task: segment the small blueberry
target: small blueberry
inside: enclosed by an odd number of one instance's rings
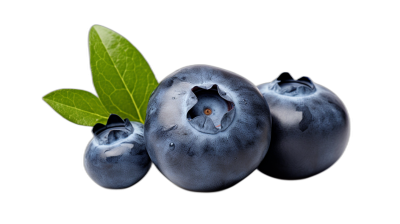
[[[270,83],[261,84],[258,87],[268,103],[271,110],[266,112],[267,117],[271,112],[272,120],[272,138],[269,150],[263,161],[258,168],[262,172],[273,177],[283,179],[300,179],[309,177],[317,174],[325,170],[331,166],[340,158],[344,151],[348,142],[350,133],[350,123],[348,114],[344,104],[333,92],[322,86],[313,82],[307,77],[303,77],[295,81],[289,73],[282,73],[277,79]]]
[[[106,125],[100,124],[96,124],[92,130],[94,137],[90,142],[86,149],[84,156],[84,167],[89,176],[99,185],[106,188],[117,189],[130,187],[144,177],[151,165],[151,161],[147,153],[144,142],[143,129],[143,124],[136,122],[131,122],[127,119],[123,120],[117,115],[111,113]]]

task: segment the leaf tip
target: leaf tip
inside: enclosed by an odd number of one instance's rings
[[[104,31],[110,31],[110,29],[104,26],[96,24],[94,24],[90,29],[89,33],[90,31],[90,33],[95,32],[99,33],[97,32],[101,31],[99,32]]]
[[[47,94],[42,97],[43,100],[47,103],[48,103],[49,97],[53,92],[51,92]]]
[[[96,24],[95,24],[89,29],[91,30],[95,30],[95,29],[103,27],[103,26]]]

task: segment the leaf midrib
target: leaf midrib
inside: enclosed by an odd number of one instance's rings
[[[107,48],[98,32],[97,33],[97,29],[96,31],[98,36],[107,53],[107,54],[109,57],[114,66],[114,67],[118,74],[121,80],[124,85],[126,91],[129,95],[134,105],[138,115],[139,119],[141,123],[144,123],[140,114],[140,112],[132,95],[127,87],[127,86],[120,73],[115,63],[110,55],[109,50],[108,52]]]
[[[62,105],[67,107],[72,108],[76,110],[77,110],[87,113],[103,118],[108,119],[108,117],[105,117],[99,114],[98,114],[84,110],[80,109],[76,107],[71,106],[66,104],[61,103],[51,99],[45,98],[44,99],[47,103],[48,101],[53,102],[53,103]]]

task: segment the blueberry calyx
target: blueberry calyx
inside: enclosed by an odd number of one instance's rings
[[[316,90],[315,86],[311,79],[307,77],[302,77],[297,80],[294,80],[290,74],[286,72],[283,72],[277,79],[273,81],[273,83],[270,88],[270,90],[274,91],[277,93],[281,95],[292,96],[303,96],[313,94]]]
[[[98,141],[100,145],[106,144],[110,144],[120,139],[126,138],[134,132],[134,128],[128,118],[124,120],[122,120],[122,118],[115,114],[110,114],[106,125],[99,123],[98,123],[93,127],[92,131],[95,137]]]
[[[214,84],[210,84],[206,85],[197,86],[193,87],[189,98],[187,103],[189,109],[187,113],[187,117],[189,122],[191,126],[202,133],[213,134],[226,130],[232,122],[235,115],[236,110],[230,94],[221,89],[218,85]]]

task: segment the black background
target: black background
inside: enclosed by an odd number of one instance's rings
[[[196,217],[211,213],[232,216],[252,217],[256,214],[285,218],[269,211],[276,210],[286,211],[290,208],[310,214],[325,212],[331,217],[344,212],[354,213],[354,207],[367,206],[378,197],[371,189],[372,176],[378,176],[366,160],[372,157],[372,148],[365,148],[364,123],[365,113],[360,109],[364,103],[359,91],[361,80],[360,69],[370,65],[365,59],[372,47],[365,48],[366,41],[362,38],[369,32],[365,28],[368,24],[350,11],[341,11],[340,17],[334,13],[322,18],[323,13],[310,15],[306,20],[297,21],[296,17],[287,18],[284,13],[271,19],[263,14],[257,14],[247,17],[238,12],[214,18],[189,13],[177,14],[172,18],[168,15],[158,16],[149,14],[147,18],[132,13],[120,20],[110,20],[105,16],[97,18],[88,15],[85,19],[74,19],[73,12],[69,17],[57,18],[54,23],[44,20],[32,26],[34,31],[32,36],[34,51],[42,54],[32,67],[35,71],[35,94],[31,95],[35,114],[40,123],[38,132],[47,134],[46,144],[42,144],[42,148],[29,153],[33,163],[29,169],[29,201],[43,201],[52,212],[79,211],[94,211],[97,215],[115,209],[136,214],[148,211],[150,218],[164,211],[167,216],[180,217],[183,212]],[[143,181],[132,188],[120,191],[104,190],[92,182],[83,170],[83,155],[86,145],[92,137],[89,127],[77,126],[63,119],[42,101],[41,97],[54,90],[62,88],[77,88],[95,92],[91,79],[88,49],[88,31],[93,24],[103,25],[123,35],[142,52],[159,80],[177,69],[190,64],[208,64],[224,68],[245,76],[256,85],[270,81],[283,71],[289,71],[296,78],[306,75],[335,92],[347,106],[351,121],[351,136],[346,150],[340,161],[325,173],[307,180],[293,182],[274,180],[256,172],[238,185],[223,192],[208,194],[189,193],[178,188],[163,178],[154,167]],[[32,135],[40,135],[33,130]]]

